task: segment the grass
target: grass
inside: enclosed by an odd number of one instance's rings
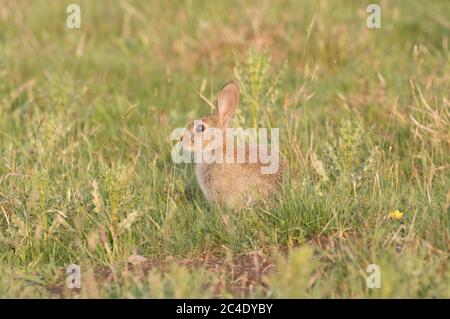
[[[381,1],[382,29],[367,29],[367,1],[284,1],[256,3],[249,1],[166,1],[128,1],[112,4],[106,1],[80,1],[82,29],[65,28],[67,1],[12,1],[0,3],[0,297],[104,297],[108,298],[175,297],[357,297],[450,297],[449,249],[450,161],[450,80],[449,25],[450,7],[446,1],[421,2]],[[208,205],[202,196],[190,165],[174,165],[171,160],[171,130],[211,110],[199,95],[212,101],[224,82],[236,77],[240,80],[244,95],[238,121],[247,125],[280,127],[281,150],[290,168],[275,208],[230,212]],[[65,289],[66,267],[74,262],[82,268],[82,285],[80,290]],[[367,265],[378,264],[381,270],[381,289],[369,289],[366,285]],[[130,267],[129,257],[139,255],[148,260]],[[400,220],[388,218],[390,211],[404,212]]]

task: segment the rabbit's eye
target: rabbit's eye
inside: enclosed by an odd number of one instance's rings
[[[202,124],[198,124],[195,128],[195,132],[197,133],[200,133],[204,131],[205,130],[205,126],[201,123]]]

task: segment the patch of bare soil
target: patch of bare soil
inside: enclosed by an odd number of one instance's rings
[[[214,295],[218,297],[222,296],[224,292],[230,293],[234,296],[240,297],[244,297],[249,295],[255,286],[266,289],[265,277],[274,267],[270,257],[260,252],[254,252],[243,255],[229,257],[218,254],[210,254],[194,258],[182,258],[170,256],[149,259],[139,258],[137,262],[128,263],[126,267],[127,271],[145,276],[150,270],[157,270],[163,273],[168,273],[172,265],[184,266],[191,270],[202,268],[219,278],[223,278],[213,287]],[[70,290],[66,288],[66,282],[61,282],[48,288],[54,297],[76,297],[81,291],[75,288]],[[108,267],[103,267],[96,270],[92,278],[98,285],[108,283],[116,280],[113,272]]]
[[[268,272],[273,269],[273,264],[270,257],[258,252],[253,252],[248,254],[232,257],[227,257],[216,254],[211,254],[196,258],[178,258],[168,257],[163,260],[154,259],[147,262],[142,266],[148,271],[153,268],[156,268],[164,271],[167,270],[169,265],[174,263],[185,266],[189,269],[197,269],[201,267],[225,280],[219,282],[213,289],[216,296],[221,296],[224,290],[236,296],[248,296],[253,288],[253,287],[258,286],[266,287],[264,279]]]
[[[212,288],[215,296],[221,297],[225,294],[231,294],[236,297],[248,297],[252,292],[255,287],[264,290],[268,290],[266,276],[275,270],[275,257],[270,253],[257,251],[242,255],[232,256],[227,256],[217,253],[210,253],[194,258],[184,258],[169,256],[148,259],[142,256],[130,256],[129,261],[125,268],[126,272],[138,275],[147,275],[149,271],[156,270],[160,271],[164,274],[170,271],[171,266],[175,265],[184,266],[191,270],[196,270],[202,268],[211,273],[217,278],[221,278]],[[114,274],[112,270],[106,267],[98,268],[90,275],[90,279],[85,281],[89,283],[89,281],[95,282],[97,286],[112,282],[120,282],[120,279]],[[77,297],[80,293],[80,289],[74,289],[70,290],[66,288],[66,282],[63,281],[48,288],[52,295],[58,298],[73,297]],[[320,236],[315,236],[308,242],[318,250],[325,249],[336,244],[336,239],[332,237]],[[277,249],[281,255],[286,256],[289,250],[286,246]]]

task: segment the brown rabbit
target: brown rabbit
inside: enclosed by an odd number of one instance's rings
[[[208,201],[230,208],[239,208],[249,205],[253,206],[271,198],[280,189],[283,172],[283,161],[279,160],[278,170],[271,174],[262,174],[260,169],[263,165],[258,157],[255,161],[249,161],[249,150],[264,146],[258,145],[246,144],[240,147],[233,147],[235,159],[239,150],[245,154],[245,163],[234,161],[230,162],[196,163],[196,177],[201,189]],[[203,138],[202,134],[209,128],[219,129],[223,137],[229,125],[230,121],[239,103],[240,93],[238,84],[231,80],[221,90],[219,94],[215,113],[201,118],[189,124],[181,140],[183,148],[196,152],[194,145],[194,138]],[[229,146],[224,136],[223,143],[213,151],[223,152],[224,157]]]

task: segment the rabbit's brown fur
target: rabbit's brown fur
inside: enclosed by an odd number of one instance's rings
[[[247,144],[242,146],[245,150],[245,163],[196,163],[196,177],[202,191],[208,201],[230,208],[238,208],[257,204],[264,200],[268,200],[273,197],[280,188],[282,179],[284,165],[282,160],[279,161],[279,169],[273,174],[262,174],[260,169],[263,165],[258,159],[257,163],[249,163],[249,152],[250,148],[261,146]],[[228,126],[230,119],[239,103],[239,88],[236,82],[232,81],[226,84],[222,89],[218,97],[216,114],[206,116],[198,120],[207,128],[213,127],[220,129],[223,133]],[[193,141],[188,138],[183,137],[183,147],[193,150]],[[187,130],[191,136],[199,133],[195,131],[194,122],[187,125]],[[222,151],[225,155],[227,146],[224,139],[224,143]],[[234,148],[234,158],[237,158],[238,149]]]

